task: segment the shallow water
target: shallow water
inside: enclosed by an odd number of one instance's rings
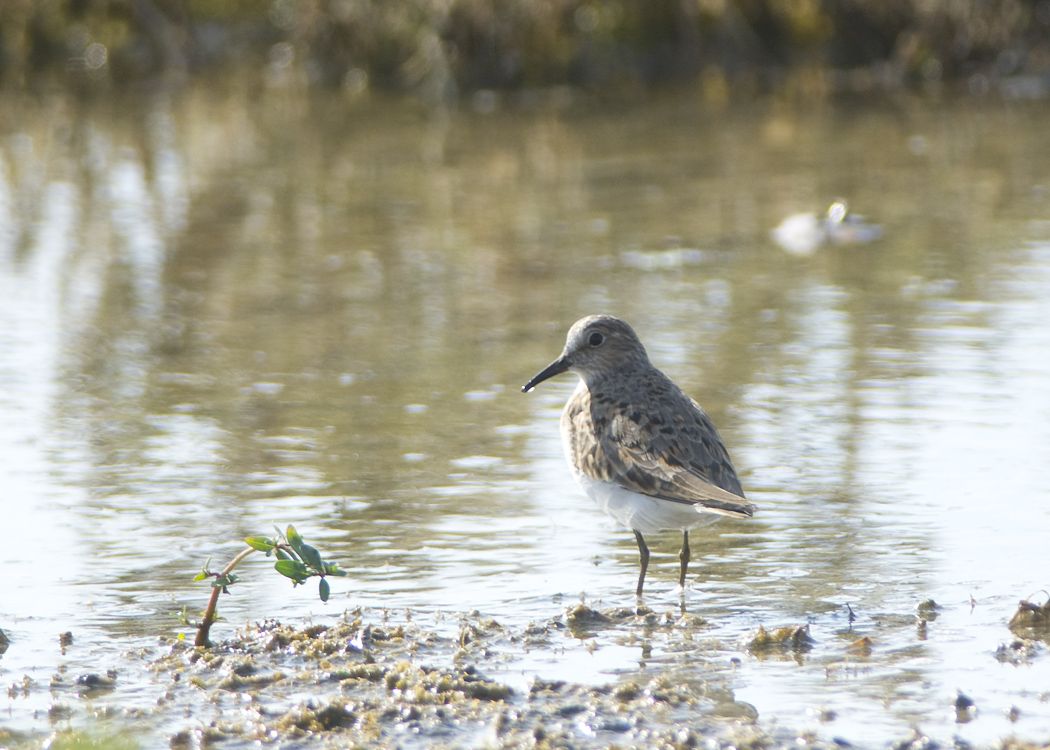
[[[881,748],[918,730],[941,742],[1050,741],[1050,659],[1044,642],[1020,665],[998,661],[996,648],[1015,639],[1006,626],[1021,598],[1046,599],[1050,516],[1050,156],[1045,107],[903,101],[861,107],[764,104],[708,111],[684,94],[623,108],[600,107],[556,94],[507,99],[493,114],[429,113],[411,103],[331,99],[212,86],[169,97],[77,100],[6,96],[0,114],[0,498],[6,519],[0,622],[12,645],[0,659],[1,683],[37,686],[1,697],[0,727],[25,740],[155,702],[155,687],[128,663],[184,629],[172,613],[202,609],[208,586],[190,582],[206,558],[229,559],[245,537],[289,522],[347,570],[328,604],[274,576],[261,558],[247,564],[212,638],[230,637],[236,625],[260,619],[330,622],[350,607],[415,611],[436,626],[473,610],[519,629],[584,601],[594,607],[634,606],[637,548],[574,487],[558,439],[558,412],[575,383],[567,374],[522,395],[520,386],[559,353],[567,327],[581,315],[608,310],[632,322],[656,363],[706,406],[723,434],[758,516],[695,531],[689,587],[676,590],[678,534],[654,535],[645,604],[659,612],[684,610],[708,619],[710,639],[694,650],[659,635],[643,644],[605,633],[569,637],[555,650],[511,651],[494,677],[520,689],[536,678],[602,685],[664,670],[670,680],[716,680],[779,735]],[[789,256],[768,235],[790,213],[823,211],[838,197],[884,229],[881,240]],[[816,645],[806,653],[751,654],[745,646],[759,626],[807,625]],[[119,689],[99,699],[56,697],[51,680],[115,668]],[[143,746],[166,746],[169,724],[139,731]],[[961,723],[953,706],[959,690],[977,704],[976,716]],[[921,628],[916,607],[931,597],[939,615]]]

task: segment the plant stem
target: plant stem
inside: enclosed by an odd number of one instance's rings
[[[211,596],[196,635],[194,646],[210,646],[208,637],[211,625],[215,622],[218,599],[222,589],[221,587],[213,587]],[[256,550],[249,546],[232,559],[219,575],[220,577],[228,575],[244,559]]]

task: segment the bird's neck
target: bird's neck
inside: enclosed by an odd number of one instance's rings
[[[593,371],[578,373],[589,390],[609,390],[626,381],[641,379],[643,375],[653,369],[647,360],[633,360],[620,364],[616,367],[611,367]]]

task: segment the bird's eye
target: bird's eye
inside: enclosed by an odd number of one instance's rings
[[[604,342],[605,338],[602,333],[597,332],[593,332],[590,336],[588,340],[589,344],[593,347],[600,346]]]

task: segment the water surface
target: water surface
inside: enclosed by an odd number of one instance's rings
[[[1044,641],[1019,665],[995,658],[1020,598],[1046,599],[1050,502],[1050,152],[1044,107],[906,102],[840,107],[763,103],[728,111],[706,109],[684,94],[626,107],[601,107],[557,94],[505,99],[493,113],[429,112],[416,105],[202,86],[174,96],[82,101],[6,96],[0,115],[0,480],[6,526],[0,625],[13,644],[0,659],[0,680],[37,687],[8,692],[0,727],[34,739],[66,726],[90,727],[101,706],[150,706],[156,690],[128,666],[129,655],[187,631],[171,614],[202,609],[208,588],[190,581],[206,558],[229,559],[243,538],[290,522],[348,571],[324,606],[311,586],[292,590],[259,559],[247,565],[213,638],[255,619],[333,621],[350,607],[417,611],[435,625],[472,609],[514,628],[555,617],[582,600],[594,607],[635,606],[636,546],[576,490],[561,453],[557,414],[575,383],[567,374],[524,396],[519,387],[559,353],[568,325],[585,314],[608,310],[632,322],[654,360],[714,417],[759,515],[695,531],[689,586],[676,590],[678,534],[655,536],[645,605],[706,617],[710,636],[700,647],[657,636],[642,646],[609,634],[567,639],[557,653],[511,653],[497,678],[525,690],[535,677],[605,685],[664,670],[671,680],[716,680],[779,735],[881,748],[918,730],[941,742],[1050,741],[1050,661]],[[803,259],[783,252],[767,233],[790,213],[823,211],[837,197],[884,228],[877,243],[822,247]],[[753,655],[745,646],[759,626],[808,625],[816,646],[805,654]],[[122,688],[93,703],[47,689],[53,676],[117,669]],[[958,690],[977,703],[977,716],[961,724],[953,707]],[[144,746],[165,746],[175,724],[140,734]],[[939,616],[920,628],[916,607],[932,598]],[[867,635],[871,652],[849,646]]]

